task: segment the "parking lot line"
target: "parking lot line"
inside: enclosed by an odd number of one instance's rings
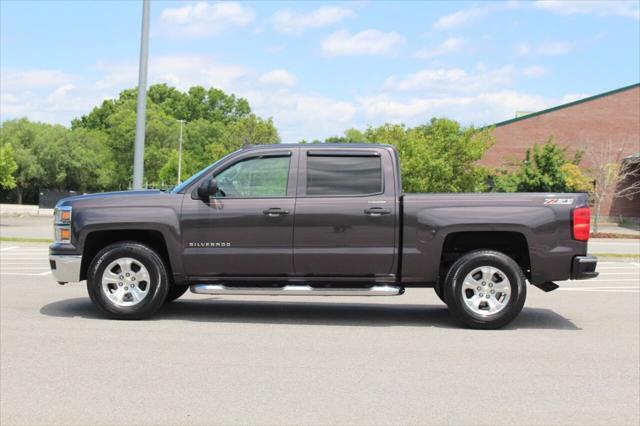
[[[46,272],[36,273],[30,273],[6,272],[1,272],[0,275],[22,276],[43,276],[51,274],[51,271],[44,271]]]
[[[558,290],[566,291],[589,292],[599,292],[620,293],[625,293],[640,294],[640,289],[632,289],[634,288],[622,289],[613,287],[611,288],[562,288]]]

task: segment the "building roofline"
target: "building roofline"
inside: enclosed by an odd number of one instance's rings
[[[571,102],[555,106],[550,108],[535,112],[519,117],[514,118],[499,122],[487,127],[498,127],[515,122],[552,112],[554,111],[590,101],[607,96],[635,88],[640,87],[640,83],[637,83],[630,85],[581,99]]]

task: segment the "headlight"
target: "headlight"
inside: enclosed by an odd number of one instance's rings
[[[60,242],[70,242],[71,236],[71,231],[72,209],[70,206],[62,206],[60,207],[56,207],[54,211],[54,231],[55,241]]]

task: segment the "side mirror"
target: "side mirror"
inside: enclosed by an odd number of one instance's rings
[[[214,178],[208,178],[198,187],[197,191],[198,197],[204,201],[208,201],[211,196],[215,195],[218,189],[216,181]]]

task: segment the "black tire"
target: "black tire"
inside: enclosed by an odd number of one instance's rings
[[[526,279],[519,265],[510,257],[500,252],[488,250],[479,250],[468,253],[457,259],[448,272],[445,280],[444,293],[450,312],[458,319],[471,328],[482,329],[495,329],[503,327],[514,319],[521,311],[524,305],[526,297]],[[508,300],[503,308],[495,313],[484,316],[473,311],[465,302],[464,298],[468,297],[463,292],[462,286],[466,276],[478,267],[489,266],[499,269],[509,281],[510,295]]]
[[[177,285],[175,284],[170,286],[167,296],[165,300],[165,303],[169,303],[179,298],[180,297],[188,290],[189,286],[187,285]]]
[[[443,284],[438,283],[434,286],[434,290],[439,299],[444,303],[447,304],[446,300],[445,299],[445,295],[443,292]]]
[[[119,242],[107,246],[96,255],[90,264],[87,275],[87,287],[90,298],[96,307],[109,318],[127,320],[134,320],[146,318],[154,314],[165,302],[170,286],[166,267],[161,257],[152,249],[142,244],[135,242]],[[106,268],[113,262],[121,258],[131,258],[143,265],[148,272],[149,282],[144,284],[138,283],[139,289],[144,285],[146,293],[145,297],[136,304],[131,306],[120,306],[110,300],[102,287],[102,278]]]

